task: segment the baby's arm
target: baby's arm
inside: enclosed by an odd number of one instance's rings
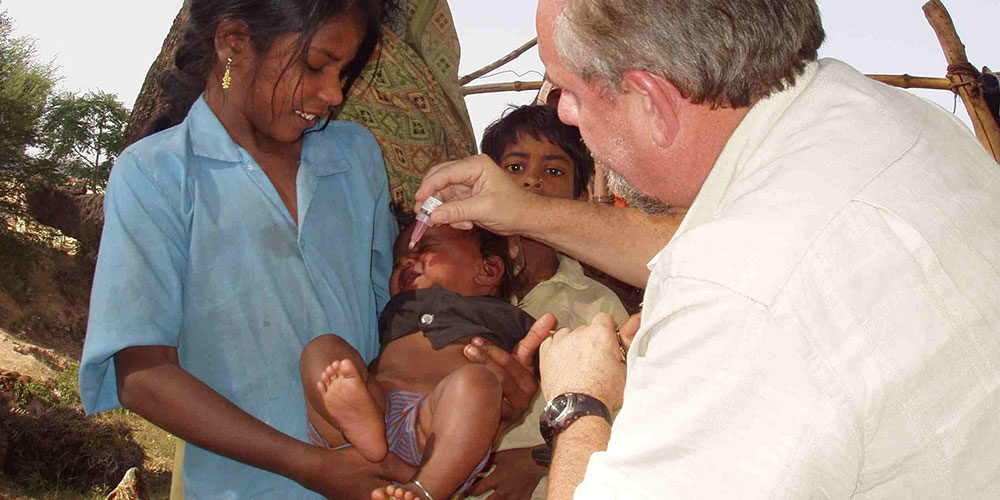
[[[388,454],[384,431],[384,395],[381,387],[375,379],[368,374],[359,353],[337,335],[323,335],[310,342],[304,349],[300,359],[300,368],[310,422],[329,447],[341,444],[344,439],[355,447],[362,456],[373,462],[381,461]],[[337,431],[343,434],[342,439]]]

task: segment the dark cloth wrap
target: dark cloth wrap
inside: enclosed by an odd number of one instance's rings
[[[434,349],[439,349],[464,337],[480,336],[509,352],[526,334],[534,322],[534,318],[520,309],[501,299],[489,296],[478,296],[466,297],[439,287],[415,290],[398,294],[389,301],[379,319],[380,340],[383,348],[394,340],[421,330],[431,342]]]

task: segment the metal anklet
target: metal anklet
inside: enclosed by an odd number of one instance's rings
[[[420,483],[417,479],[413,479],[411,482],[418,488],[423,496],[427,500],[434,500],[428,491]]]

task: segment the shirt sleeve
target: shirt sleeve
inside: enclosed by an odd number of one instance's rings
[[[802,335],[779,328],[766,306],[717,285],[694,279],[670,278],[659,289],[659,304],[647,304],[642,329],[632,346],[623,407],[614,423],[608,449],[591,456],[584,479],[575,492],[576,499],[637,498],[850,498],[859,469],[861,448],[846,408],[845,398],[824,367],[823,359]]]
[[[138,164],[135,156],[127,153],[120,156],[113,169],[105,196],[105,220],[90,302],[88,326],[80,368],[80,390],[84,409],[88,414],[119,407],[113,355],[126,347],[156,345],[177,346],[182,316],[182,278],[187,260],[187,227],[181,214],[180,182],[171,200],[162,187]]]

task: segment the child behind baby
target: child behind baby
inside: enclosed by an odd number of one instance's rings
[[[424,497],[445,498],[468,487],[487,462],[492,444],[499,433],[501,394],[500,379],[482,365],[469,363],[462,352],[472,336],[481,336],[509,352],[531,327],[534,319],[499,297],[509,297],[512,285],[506,239],[480,229],[461,231],[445,226],[431,227],[413,250],[406,247],[413,229],[412,223],[397,239],[394,249],[395,262],[390,281],[391,299],[380,319],[381,352],[368,373],[359,354],[337,335],[322,335],[307,345],[302,354],[301,367],[310,424],[310,437],[318,444],[333,447],[350,443],[369,461],[380,461],[389,450],[420,470],[412,480],[401,488],[390,486],[373,492],[372,498],[402,498],[405,490]]]

